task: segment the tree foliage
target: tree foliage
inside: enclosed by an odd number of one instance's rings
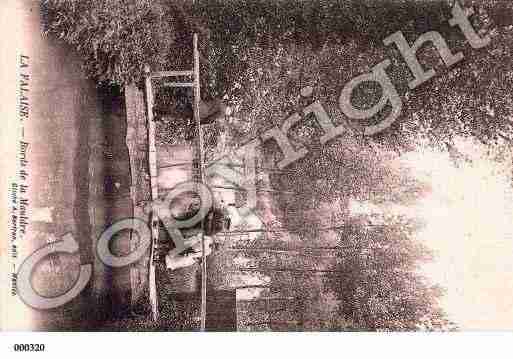
[[[276,174],[272,177],[273,188],[297,192],[295,196],[280,195],[277,199],[278,205],[283,213],[294,213],[283,217],[282,227],[299,228],[303,244],[314,247],[333,243],[330,238],[335,232],[338,239],[333,250],[337,258],[329,267],[336,274],[329,276],[325,291],[334,291],[339,302],[337,314],[342,330],[449,330],[455,328],[439,305],[443,290],[422,275],[420,270],[425,263],[432,260],[432,254],[425,244],[416,238],[423,225],[420,221],[392,212],[392,208],[408,208],[414,205],[430,191],[429,183],[419,182],[407,168],[396,163],[397,155],[394,151],[370,148],[365,142],[356,141],[346,137],[342,142],[316,149],[295,164],[290,173]],[[364,210],[361,214],[353,208],[356,203],[383,209],[378,211]]]
[[[43,0],[42,6],[45,16],[46,32],[56,36],[72,46],[83,59],[83,66],[87,75],[101,82],[121,84],[132,82],[141,79],[145,64],[155,67],[165,67],[168,61],[169,54],[176,39],[177,21],[174,14],[166,7],[162,6],[157,2],[145,0]]]
[[[419,1],[296,0],[262,1],[236,0],[185,1],[111,0],[43,0],[46,17],[47,31],[73,46],[82,57],[87,75],[100,81],[121,84],[141,81],[145,63],[156,69],[183,69],[191,67],[191,36],[194,31],[200,34],[202,97],[228,97],[234,104],[243,100],[252,111],[266,117],[260,110],[264,102],[272,102],[273,118],[285,117],[291,106],[277,110],[277,104],[290,104],[290,100],[282,96],[296,95],[303,84],[316,85],[315,96],[333,109],[331,114],[338,118],[336,102],[342,86],[354,77],[366,71],[386,57],[393,58],[393,64],[388,70],[404,102],[403,114],[389,130],[374,137],[399,149],[407,148],[422,135],[438,146],[451,146],[453,136],[474,136],[484,142],[509,141],[513,139],[512,104],[508,93],[513,80],[510,75],[513,5],[502,1],[464,1],[465,6],[472,6],[477,10],[472,22],[482,35],[489,34],[493,42],[483,50],[472,50],[459,31],[448,24],[451,2],[443,0]],[[382,39],[400,29],[410,42],[426,31],[440,31],[454,52],[463,50],[466,59],[450,69],[446,69],[433,48],[419,51],[420,61],[437,71],[438,76],[411,92],[406,86],[412,76],[395,48],[383,46]],[[156,95],[165,106],[190,94],[159,91]],[[375,100],[376,93],[367,90],[358,103],[368,105]],[[289,86],[287,94],[281,93],[284,84]],[[476,89],[486,91],[490,96],[482,96]],[[262,120],[251,120],[258,125]]]
[[[386,226],[369,226],[365,218],[351,221],[340,235],[341,246],[337,253],[340,259],[335,267],[341,274],[332,280],[331,284],[341,302],[338,312],[347,324],[346,330],[410,331],[415,330],[445,330],[454,328],[439,305],[438,301],[443,292],[441,288],[433,284],[418,272],[420,265],[430,259],[430,254],[426,247],[412,239],[411,232],[415,232],[414,224],[403,218],[388,218]]]

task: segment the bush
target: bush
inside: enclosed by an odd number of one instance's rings
[[[42,7],[46,25],[45,33],[54,35],[71,45],[83,59],[83,66],[87,75],[101,82],[114,83],[120,85],[140,80],[144,70],[144,65],[148,64],[153,68],[165,67],[176,37],[176,19],[169,9],[158,2],[147,0],[43,0]]]

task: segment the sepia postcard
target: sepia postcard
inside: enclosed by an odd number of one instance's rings
[[[2,35],[0,57],[2,75],[0,200],[1,278],[1,331],[86,332],[423,332],[510,331],[513,324],[513,2],[503,0],[1,0],[0,8]],[[16,344],[13,351],[44,351],[44,344]]]

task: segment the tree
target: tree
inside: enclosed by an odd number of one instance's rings
[[[393,207],[409,207],[430,191],[428,184],[415,179],[406,168],[394,165],[394,161],[398,156],[395,152],[381,149],[373,150],[364,142],[346,141],[319,148],[298,162],[289,174],[275,175],[272,180],[275,188],[297,191],[298,196],[280,196],[277,201],[281,211],[295,215],[283,217],[283,227],[299,229],[302,245],[313,247],[332,247],[330,254],[338,259],[330,262],[328,280],[324,293],[334,292],[339,304],[337,316],[343,330],[446,330],[454,328],[437,302],[444,291],[421,275],[418,268],[432,259],[432,255],[426,246],[415,238],[423,224],[399,214],[388,213],[387,209]],[[355,203],[369,204],[371,210],[366,210],[359,214],[351,208]],[[319,258],[302,257],[310,268],[321,263]],[[386,209],[381,212],[371,208],[381,206]],[[338,238],[334,245],[332,238],[334,233]],[[315,281],[313,276],[308,281]]]
[[[54,35],[73,47],[83,59],[83,66],[87,75],[99,81],[121,85],[141,80],[144,69],[144,64],[148,64],[154,68],[165,67],[169,60],[169,55],[174,44],[181,24],[169,7],[162,5],[159,1],[137,0],[106,0],[102,1],[88,0],[43,0],[42,5],[46,26],[46,33]]]
[[[513,140],[513,104],[508,92],[512,85],[513,78],[507,75],[512,64],[510,20],[513,14],[513,4],[501,1],[474,1],[464,4],[477,8],[472,21],[476,28],[492,37],[492,43],[483,50],[472,50],[457,29],[450,27],[447,20],[451,17],[449,4],[442,0],[401,2],[386,0],[380,2],[348,0],[326,2],[317,0],[248,1],[244,0],[185,1],[111,0],[43,0],[43,8],[46,15],[46,32],[54,35],[71,45],[83,58],[87,75],[100,81],[121,85],[142,80],[144,64],[148,64],[154,69],[187,69],[191,67],[191,37],[193,32],[200,33],[202,95],[207,99],[225,97],[233,105],[242,104],[238,116],[254,123],[253,129],[261,129],[265,119],[283,118],[296,109],[294,102],[302,84],[315,84],[314,97],[324,102],[332,116],[340,118],[336,103],[342,86],[386,57],[395,58],[390,74],[402,97],[406,98],[401,116],[390,129],[374,136],[372,140],[400,150],[411,148],[422,136],[437,146],[451,147],[455,136],[473,136],[486,143]],[[463,51],[466,59],[450,69],[446,69],[433,49],[419,51],[420,61],[435,69],[438,76],[413,91],[408,91],[407,82],[411,75],[395,48],[383,46],[382,39],[400,29],[410,42],[426,31],[439,31],[454,51]],[[376,98],[376,89],[370,89],[357,96],[359,105],[371,104]],[[177,101],[177,93],[158,92],[156,97],[168,107]],[[485,91],[491,96],[481,96],[477,88]],[[178,94],[181,99],[187,94]]]
[[[410,238],[411,224],[403,218],[388,219],[386,226],[370,227],[358,221],[351,222],[340,235],[341,246],[337,253],[340,259],[336,267],[341,274],[332,280],[331,284],[341,301],[339,312],[350,330],[390,330],[395,331],[410,330],[445,330],[455,328],[438,304],[439,297],[443,294],[443,290],[418,273],[419,264],[430,259],[430,254],[425,247]]]

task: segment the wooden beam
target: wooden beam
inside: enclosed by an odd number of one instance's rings
[[[153,320],[157,321],[159,317],[158,298],[156,283],[156,270],[154,260],[154,253],[158,238],[158,225],[156,229],[155,222],[158,223],[158,206],[156,206],[158,195],[157,168],[157,162],[155,140],[156,125],[153,119],[153,103],[154,99],[153,95],[152,80],[149,66],[145,66],[145,71],[146,75],[145,82],[146,99],[147,103],[148,131],[148,155],[152,204],[151,225],[151,231],[152,235],[151,242],[149,264],[149,294]]]
[[[194,116],[196,124],[198,136],[198,153],[201,184],[205,184],[204,164],[203,155],[203,138],[201,126],[200,111],[199,107],[201,98],[199,72],[199,63],[198,40],[198,35],[194,32],[193,39],[194,71]],[[205,331],[206,327],[206,301],[207,279],[207,271],[206,254],[205,239],[203,233],[203,229],[204,221],[201,221],[201,227],[202,231],[200,233],[202,249],[202,264],[201,303],[201,331]]]
[[[193,76],[194,72],[191,70],[186,70],[184,71],[162,71],[152,72],[150,76],[156,79],[164,77],[169,77],[188,76]]]
[[[194,83],[186,82],[182,83],[178,82],[168,82],[164,83],[164,86],[169,87],[195,87],[195,85]]]
[[[285,268],[276,267],[272,268],[258,267],[245,267],[243,268],[237,268],[232,270],[228,270],[227,273],[239,273],[240,271],[247,272],[260,272],[264,273],[273,272],[284,272],[301,273],[318,274],[341,273],[347,273],[347,270],[327,270],[307,269]]]
[[[207,185],[209,188],[214,189],[222,189],[238,191],[245,191],[247,192],[248,190],[244,188],[235,186],[231,186]],[[257,188],[256,191],[259,192],[278,193],[294,195],[299,194],[296,192],[288,191],[284,191],[271,189],[261,188]]]

